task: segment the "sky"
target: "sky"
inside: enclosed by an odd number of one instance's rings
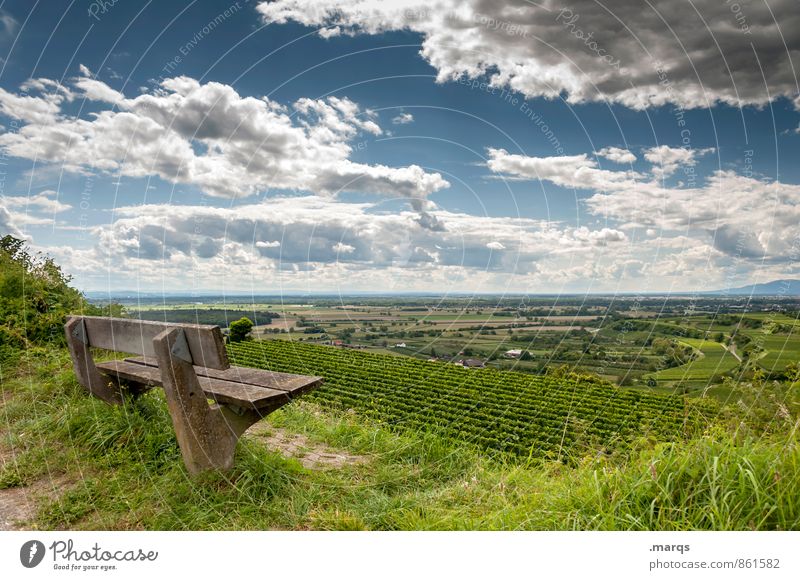
[[[49,0],[0,2],[0,234],[25,238],[31,247],[54,257],[81,290],[252,294],[379,292],[493,293],[686,292],[719,289],[800,276],[800,85],[800,11],[796,0],[604,0],[476,0],[376,1],[311,0],[166,2]]]

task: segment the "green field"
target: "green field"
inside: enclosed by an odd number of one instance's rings
[[[788,364],[800,362],[800,332],[796,331],[789,335],[751,335],[754,341],[762,347],[766,352],[758,360],[758,364],[762,367],[768,370],[780,370],[786,367]]]
[[[684,365],[663,370],[648,376],[660,381],[705,381],[716,375],[724,373],[733,369],[739,364],[738,360],[719,343],[702,339],[691,339],[687,338],[679,341],[692,347],[699,352],[698,358]]]
[[[659,392],[670,392],[676,388],[691,388],[693,392],[721,383],[725,375],[739,366],[743,373],[757,366],[776,375],[786,376],[786,366],[800,361],[800,338],[797,313],[789,308],[778,310],[770,300],[758,306],[761,310],[746,312],[734,308],[734,302],[708,298],[705,310],[679,315],[685,300],[670,308],[657,299],[642,302],[634,312],[626,302],[596,299],[592,304],[575,303],[559,304],[558,300],[541,298],[526,304],[499,299],[473,298],[336,299],[294,297],[288,299],[266,298],[248,303],[241,299],[204,298],[194,302],[171,301],[131,306],[133,315],[141,318],[218,324],[224,328],[243,315],[257,323],[251,334],[257,339],[352,347],[371,352],[455,362],[464,358],[480,359],[489,367],[541,375],[562,366],[579,373],[590,373],[621,385],[639,388],[649,384]],[[654,350],[651,343],[667,339],[673,344],[689,344],[698,350],[696,360],[686,363]],[[735,352],[746,360],[742,363],[720,346],[738,335],[748,337],[755,347],[736,343]],[[509,360],[505,353],[512,350],[527,351],[526,360]]]
[[[657,395],[622,389],[590,378],[535,376],[489,369],[466,369],[453,365],[283,341],[231,343],[229,351],[236,364],[285,372],[323,376],[326,382],[311,398],[344,409],[353,409],[369,418],[391,426],[421,430],[433,429],[456,440],[473,444],[484,450],[497,451],[523,457],[570,457],[577,449],[602,448],[609,452],[622,449],[641,436],[652,436],[662,440],[677,440],[697,430],[702,415],[681,397]]]

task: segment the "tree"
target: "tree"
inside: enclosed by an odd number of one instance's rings
[[[242,318],[230,324],[230,342],[241,342],[250,339],[249,334],[253,327],[253,323],[248,317],[242,317]]]
[[[94,314],[79,291],[69,286],[70,279],[50,257],[40,254],[30,255],[25,247],[25,242],[10,236],[4,236],[0,241],[0,352],[0,358],[4,357],[3,352],[26,347],[31,344],[57,343],[61,345],[64,341],[63,325],[68,314]]]

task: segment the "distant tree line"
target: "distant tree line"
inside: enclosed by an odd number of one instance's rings
[[[239,309],[218,309],[198,308],[192,309],[144,310],[131,312],[131,316],[144,320],[180,323],[205,324],[215,325],[226,328],[245,314],[256,325],[270,324],[272,319],[281,317],[279,313],[270,311],[247,311]]]

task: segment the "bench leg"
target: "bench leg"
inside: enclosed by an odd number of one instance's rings
[[[112,388],[112,382],[105,378],[97,369],[86,342],[85,328],[82,318],[72,318],[65,324],[65,331],[69,350],[73,363],[74,371],[79,383],[95,396],[111,404],[122,404],[123,398],[119,390]]]
[[[263,416],[257,412],[246,410],[239,414],[221,405],[209,405],[195,373],[191,362],[180,358],[180,341],[184,340],[183,330],[175,328],[164,331],[154,338],[154,347],[158,360],[169,411],[187,470],[194,475],[204,471],[230,469],[233,465],[235,447],[240,435]]]

